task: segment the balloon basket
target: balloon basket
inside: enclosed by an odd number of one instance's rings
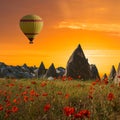
[[[31,42],[30,40],[29,44],[33,44],[32,40]]]

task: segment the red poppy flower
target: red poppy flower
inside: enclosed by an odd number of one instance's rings
[[[68,78],[65,76],[64,76],[62,77],[62,81],[64,81]]]
[[[6,112],[5,117],[6,119],[12,112],[13,111],[8,109],[4,111]]]
[[[107,85],[109,83],[107,79],[105,81],[104,79],[104,84]]]
[[[82,119],[84,117],[82,113],[83,112],[79,112],[73,115],[75,116],[73,117],[77,118],[81,118]]]
[[[49,94],[47,93],[43,93],[42,96],[47,96]]]
[[[57,92],[58,95],[62,95],[62,92],[60,91]]]
[[[14,98],[13,103],[17,103],[17,99],[15,99]]]
[[[41,83],[41,87],[43,87],[47,85],[47,83],[43,82]]]
[[[68,99],[70,95],[69,94],[65,94],[65,98]]]
[[[10,83],[9,86],[12,87],[15,85],[12,83]]]
[[[30,82],[33,84],[36,84],[36,82],[34,81]]]
[[[0,111],[4,110],[3,109],[3,107],[0,103]]]
[[[92,85],[96,85],[96,82],[92,82]]]
[[[86,110],[82,110],[80,111],[73,116],[76,118],[81,118],[81,119],[85,117],[90,118],[90,111]]]
[[[63,109],[66,116],[68,116],[72,115],[75,111],[76,110],[72,107],[66,106],[67,107],[63,107],[65,108]]]
[[[24,95],[28,94],[28,91],[25,91],[21,94]]]
[[[100,80],[98,79],[96,79],[96,82],[100,82]]]
[[[6,107],[9,107],[11,104],[9,100],[7,101],[6,102]]]
[[[35,96],[38,97],[40,95],[37,93],[35,93]]]
[[[47,112],[51,107],[51,105],[50,104],[46,104],[44,107],[44,112]]]
[[[24,102],[27,102],[28,100],[28,96],[24,96],[23,100],[24,98]]]
[[[31,90],[30,93],[31,96],[35,96],[36,92],[33,90]]]
[[[73,78],[69,76],[68,79],[69,81],[73,79]]]
[[[86,110],[83,110],[81,111],[85,117],[89,118],[90,116],[90,111]]]
[[[13,101],[13,103],[18,104],[20,103],[20,98],[15,98]]]
[[[111,101],[115,98],[114,94],[113,93],[109,93],[107,97],[108,100]]]
[[[14,112],[14,113],[18,111],[18,107],[14,106],[12,108],[12,112]]]

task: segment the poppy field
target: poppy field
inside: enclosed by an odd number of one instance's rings
[[[108,80],[99,81],[99,80],[94,81],[90,80],[86,81],[77,80],[73,80],[69,78],[64,78],[60,79],[56,79],[51,81],[45,80],[34,79],[30,80],[25,79],[21,80],[13,79],[1,79],[0,82],[0,120],[120,120],[120,86],[108,81]]]

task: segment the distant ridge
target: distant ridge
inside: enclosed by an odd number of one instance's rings
[[[23,64],[22,66],[17,65],[17,66],[10,65],[6,65],[4,62],[0,62],[0,78],[19,78],[17,79],[24,78],[44,78],[49,79],[47,78],[52,77],[54,78],[66,76],[66,77],[70,77],[74,79],[81,79],[85,80],[94,79],[100,79],[99,72],[96,65],[92,64],[89,64],[88,60],[85,56],[84,52],[80,44],[78,44],[77,48],[74,50],[69,59],[66,66],[66,69],[60,66],[57,68],[55,68],[54,63],[51,64],[49,68],[50,69],[46,69],[44,64],[45,63],[41,62],[39,67],[38,68],[35,66],[28,66],[27,64]],[[112,80],[116,83],[120,83],[120,62],[117,69],[117,72],[113,64],[109,75],[108,77],[105,73],[102,79],[108,78],[106,79],[111,80]]]

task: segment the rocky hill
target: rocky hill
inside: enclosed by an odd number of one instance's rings
[[[59,77],[65,76],[74,78],[75,79],[100,79],[99,74],[97,67],[93,64],[90,65],[88,62],[88,59],[86,58],[84,53],[80,45],[80,43],[77,48],[74,51],[70,57],[67,63],[66,69],[62,67],[55,68],[54,63],[52,63],[48,69],[46,69],[44,64],[42,61],[38,68],[35,66],[27,66],[27,64],[23,64],[22,66],[17,65],[17,66],[8,65],[4,64],[6,63],[0,62],[0,78],[19,78],[40,78],[53,79]]]

